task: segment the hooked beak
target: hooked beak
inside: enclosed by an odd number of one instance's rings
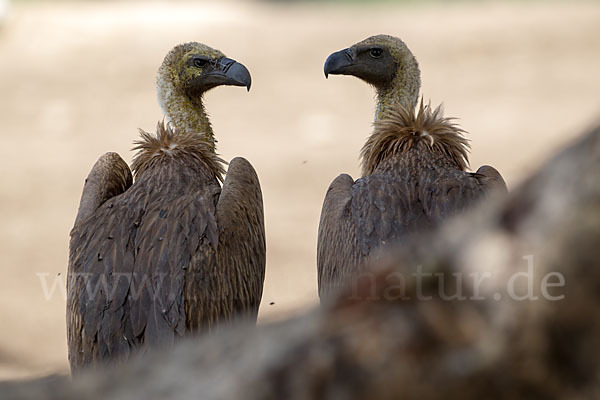
[[[251,77],[249,71],[244,65],[230,58],[223,57],[217,61],[216,69],[206,76],[207,82],[208,84],[216,86],[222,85],[239,86],[245,86],[249,92],[251,85]]]
[[[349,68],[353,66],[355,62],[355,56],[353,50],[349,48],[336,52],[330,55],[325,62],[324,69],[325,76],[327,79],[329,74],[336,75],[345,74],[349,74]]]

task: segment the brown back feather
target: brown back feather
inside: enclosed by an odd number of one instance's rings
[[[147,169],[166,158],[177,158],[184,159],[187,157],[191,157],[205,167],[215,175],[220,182],[223,182],[223,177],[225,173],[224,165],[225,161],[220,158],[213,150],[213,145],[202,134],[179,133],[173,129],[171,125],[160,121],[157,125],[157,132],[155,136],[140,129],[140,140],[134,142],[135,146],[132,150],[138,150],[137,154],[133,157],[132,170],[136,179]]]
[[[441,105],[433,110],[430,104],[424,105],[422,98],[417,113],[414,105],[407,106],[399,105],[386,112],[385,116],[374,123],[374,131],[361,150],[362,176],[373,174],[380,162],[391,156],[408,151],[419,141],[426,141],[432,150],[440,153],[452,159],[461,170],[467,170],[468,164],[469,140],[464,137],[465,131],[453,123],[454,118],[444,117]]]

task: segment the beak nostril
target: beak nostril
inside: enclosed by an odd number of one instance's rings
[[[220,63],[221,65],[222,70],[225,74],[230,69],[233,64],[235,64],[235,61],[227,58],[226,59],[222,59]]]
[[[353,56],[351,51],[350,49],[346,49],[344,52],[345,55],[348,60],[351,61],[353,60]]]
[[[234,63],[232,62],[227,62],[229,63],[225,64],[223,71],[224,69],[224,72],[227,72],[229,69]]]

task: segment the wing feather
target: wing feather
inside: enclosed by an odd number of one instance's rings
[[[87,218],[95,212],[99,206],[109,199],[126,191],[132,185],[133,180],[130,168],[124,160],[116,153],[112,152],[108,152],[101,156],[94,165],[85,182],[75,223],[76,225]]]
[[[492,167],[487,165],[483,165],[475,172],[483,177],[480,180],[483,185],[491,190],[506,194],[508,191],[505,181],[501,175],[496,169]]]
[[[68,335],[70,364],[74,371],[92,362],[126,360],[133,350],[143,345],[168,344],[188,331],[186,287],[189,283],[187,277],[201,269],[204,280],[216,271],[215,253],[218,241],[215,205],[220,189],[216,178],[192,188],[165,190],[157,182],[174,182],[183,174],[190,172],[173,163],[140,180],[121,195],[108,198],[93,211],[90,207],[80,208],[80,217],[72,232],[70,248],[68,301]],[[203,291],[206,298],[211,296],[210,287],[199,285],[194,291]],[[88,178],[90,188],[97,186]]]
[[[469,173],[459,170],[426,169],[415,175],[401,170],[394,173],[378,173],[366,176],[354,182],[349,175],[341,175],[331,184],[324,201],[320,224],[317,255],[319,292],[321,298],[351,277],[361,273],[366,260],[376,255],[376,251],[400,241],[407,235],[435,227],[448,218],[467,209],[493,191],[507,191],[502,178],[495,169],[485,166],[476,173]]]
[[[336,290],[349,273],[353,272],[354,267],[358,265],[360,257],[352,213],[352,188],[354,184],[352,177],[346,174],[342,174],[335,179],[329,187],[323,204],[319,226],[317,251],[318,283],[319,295],[322,300]]]
[[[220,270],[224,271],[228,278],[229,285],[226,289],[231,291],[233,296],[233,309],[237,314],[241,314],[255,321],[262,296],[266,261],[266,248],[262,194],[258,177],[252,165],[245,158],[237,157],[230,162],[217,207],[217,217],[219,229],[219,247],[217,263]]]
[[[101,156],[94,165],[85,181],[78,211],[71,235],[69,258],[69,267],[67,285],[67,331],[69,342],[69,358],[76,364],[81,364],[95,356],[89,352],[83,352],[84,348],[91,349],[97,339],[96,334],[106,303],[86,301],[93,296],[99,296],[102,284],[100,277],[93,274],[96,269],[110,268],[111,256],[106,261],[102,255],[105,250],[104,242],[95,252],[84,252],[81,244],[88,242],[92,235],[106,236],[107,225],[98,225],[94,231],[88,231],[84,226],[104,204],[128,190],[132,185],[132,175],[128,166],[117,153],[109,152]]]

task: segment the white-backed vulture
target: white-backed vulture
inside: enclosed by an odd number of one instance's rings
[[[142,131],[131,170],[117,153],[106,153],[97,161],[86,180],[70,241],[67,296],[67,328],[69,359],[72,371],[100,362],[126,360],[134,351],[147,346],[168,345],[181,336],[211,329],[217,324],[238,316],[255,320],[262,295],[265,266],[265,240],[262,197],[259,181],[253,167],[243,158],[232,159],[224,179],[224,163],[216,154],[213,132],[203,105],[203,93],[223,84],[250,88],[251,78],[247,68],[218,51],[199,43],[187,43],[177,46],[168,53],[158,72],[157,87],[159,101],[168,122],[158,123],[156,136]]]
[[[319,294],[322,300],[326,295],[362,270],[365,263],[375,250],[398,241],[414,232],[434,227],[446,218],[463,210],[492,190],[506,191],[506,185],[498,172],[490,166],[483,166],[475,173],[467,172],[469,146],[463,130],[454,124],[451,118],[444,117],[441,107],[435,109],[418,101],[420,86],[420,72],[417,61],[403,41],[392,36],[377,35],[330,55],[324,66],[325,75],[353,75],[375,87],[378,99],[373,132],[361,151],[362,177],[356,181],[346,173],[338,176],[330,186],[325,198],[320,219],[317,255]]]

